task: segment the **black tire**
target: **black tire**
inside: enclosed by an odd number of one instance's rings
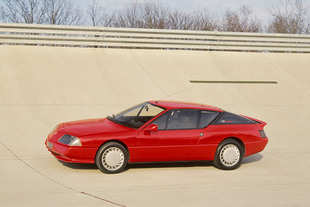
[[[244,154],[244,150],[240,143],[235,140],[231,139],[225,139],[218,145],[213,162],[213,165],[218,168],[224,170],[233,170],[239,167],[240,167]]]
[[[95,161],[96,165],[102,172],[110,174],[122,172],[128,164],[129,154],[125,147],[122,145],[116,142],[108,142],[100,147],[96,155]]]

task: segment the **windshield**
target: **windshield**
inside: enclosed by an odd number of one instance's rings
[[[136,128],[136,129],[140,127],[157,115],[166,109],[151,104],[147,102],[146,102],[139,105],[135,106],[116,115],[112,117],[109,116],[108,119],[112,121],[132,128]]]

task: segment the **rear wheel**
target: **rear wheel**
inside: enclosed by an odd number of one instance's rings
[[[99,148],[95,160],[95,162],[97,166],[102,172],[111,174],[114,173],[118,173],[123,171],[126,166],[128,162],[128,152],[125,148],[125,147],[120,144],[116,142],[108,142]]]
[[[213,163],[215,167],[225,170],[232,170],[238,168],[241,164],[242,158],[243,160],[244,151],[243,147],[240,144],[240,143],[235,140],[231,139],[226,139],[220,143],[216,151],[216,152]]]

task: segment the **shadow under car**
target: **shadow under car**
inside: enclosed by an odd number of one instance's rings
[[[132,169],[147,168],[162,168],[183,167],[205,167],[212,166],[212,161],[183,161],[179,162],[159,162],[139,163],[129,163],[126,170]],[[82,169],[80,170],[87,169],[87,170],[92,169],[96,170],[98,169],[96,165],[94,164],[74,163],[69,163],[58,160],[61,164],[69,168],[74,169]],[[243,158],[242,164],[246,164],[255,162],[260,161],[263,157],[263,155],[259,154],[256,154]]]

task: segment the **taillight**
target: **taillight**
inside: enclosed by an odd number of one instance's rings
[[[259,130],[259,132],[262,138],[266,138],[266,134],[265,134],[264,130]]]

